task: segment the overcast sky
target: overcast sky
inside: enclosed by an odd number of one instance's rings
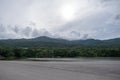
[[[11,39],[18,38],[30,38],[42,36],[47,36],[55,38],[61,38],[73,40],[74,39],[86,39],[90,38],[99,39],[108,39],[120,37],[120,0],[0,0],[0,39],[4,39],[13,38]]]

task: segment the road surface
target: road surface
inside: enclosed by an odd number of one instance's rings
[[[25,61],[0,61],[0,80],[120,80],[120,61],[89,61],[83,62],[85,61],[77,62],[43,62]]]

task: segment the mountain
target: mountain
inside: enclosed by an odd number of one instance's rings
[[[40,36],[42,37],[39,37],[31,39],[32,40],[37,41],[50,42],[67,42],[68,40],[57,38],[52,38],[44,36]]]
[[[71,41],[63,39],[56,38],[52,38],[44,36],[39,37],[30,39],[14,39],[0,40],[0,46],[5,47],[3,46],[16,47],[52,47],[56,48],[59,47],[63,48],[72,47],[107,47],[114,48],[112,47],[116,48],[120,48],[120,38],[111,39],[107,40],[97,40],[93,39],[81,40],[73,40]]]

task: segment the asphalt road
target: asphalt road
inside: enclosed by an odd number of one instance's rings
[[[43,62],[25,61],[0,61],[0,80],[120,80],[120,61],[89,61],[83,62],[85,61],[77,62]]]

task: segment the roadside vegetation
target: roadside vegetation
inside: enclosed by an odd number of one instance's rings
[[[7,60],[21,59],[30,58],[69,58],[84,57],[120,57],[120,48],[15,48],[3,47],[5,48],[1,47],[0,48],[0,59]]]

